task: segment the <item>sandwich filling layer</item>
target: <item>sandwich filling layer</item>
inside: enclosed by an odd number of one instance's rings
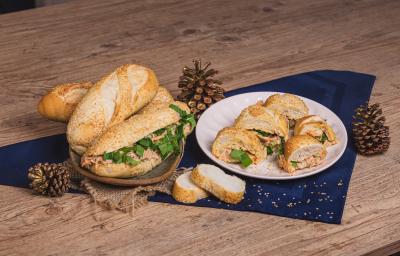
[[[256,129],[252,130],[255,131],[262,144],[266,147],[267,155],[272,155],[275,153],[279,155],[283,154],[284,146],[285,141],[284,138],[276,134],[269,133],[261,130]]]
[[[180,114],[181,120],[176,124],[172,124],[166,127],[160,129],[148,135],[135,143],[131,146],[123,147],[117,150],[109,152],[104,152],[104,154],[99,156],[91,156],[83,157],[81,163],[82,167],[90,167],[97,164],[126,164],[132,166],[134,166],[146,160],[163,160],[174,154],[180,154],[180,144],[193,129],[196,123],[193,114],[188,114],[174,105],[170,105],[171,108]]]

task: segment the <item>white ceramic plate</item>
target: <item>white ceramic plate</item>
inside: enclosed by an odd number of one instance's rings
[[[244,108],[255,103],[260,100],[265,101],[269,96],[281,92],[256,92],[237,95],[227,98],[213,105],[202,114],[198,122],[196,130],[196,138],[203,152],[217,164],[227,169],[239,174],[255,178],[271,180],[283,180],[296,179],[316,174],[325,170],[339,160],[345,150],[347,143],[347,133],[344,125],[340,119],[330,110],[324,106],[312,100],[299,96],[309,108],[309,114],[317,114],[326,120],[332,127],[336,134],[338,141],[336,145],[328,147],[328,151],[327,158],[324,163],[318,166],[297,171],[293,174],[289,174],[279,169],[273,158],[269,156],[265,161],[257,165],[252,165],[247,168],[243,168],[237,164],[230,164],[222,161],[213,156],[211,152],[211,146],[218,132],[225,127],[232,126],[235,119]]]

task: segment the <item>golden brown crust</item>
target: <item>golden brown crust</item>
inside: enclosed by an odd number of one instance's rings
[[[229,191],[219,184],[208,177],[204,176],[201,172],[199,168],[199,166],[198,166],[192,170],[191,178],[194,183],[215,196],[222,201],[227,202],[225,203],[235,204],[239,203],[243,198],[245,190],[245,187],[243,187],[243,190],[239,192]]]
[[[78,153],[83,154],[93,141],[109,127],[121,122],[137,111],[150,101],[155,96],[158,86],[158,82],[153,71],[140,65],[130,64],[122,66],[103,78],[93,86],[78,104],[70,119],[67,129],[67,135],[68,141],[72,149]]]
[[[167,106],[175,100],[168,90],[164,87],[160,86],[158,89],[156,94],[152,101],[141,109],[141,110],[137,112],[137,114],[141,114],[146,113],[153,112],[165,107],[167,104]]]
[[[303,117],[308,114],[308,108],[304,102],[300,98],[292,94],[287,93],[283,94],[275,94],[268,97],[264,104],[265,107],[275,110],[284,115],[289,119],[293,119],[296,120]]]
[[[277,112],[266,108],[261,103],[257,103],[248,107],[244,109],[236,120],[234,126],[239,128],[246,129],[251,131],[255,129],[264,131],[265,132],[278,135],[287,139],[289,135],[289,131],[288,122],[286,118]]]
[[[186,187],[182,184],[181,179],[185,179],[188,178],[189,180],[192,172],[191,171],[183,174],[178,177],[175,182],[172,191],[172,195],[174,199],[180,202],[185,203],[194,203],[199,200],[208,197],[208,193],[206,191],[199,187],[191,188],[190,189]],[[193,182],[192,185],[196,186]]]
[[[51,120],[61,122],[67,123],[70,117],[76,106],[82,98],[93,85],[91,82],[84,82],[80,83],[68,83],[59,85],[50,90],[47,94],[42,97],[38,104],[37,108],[39,113],[44,117]]]
[[[294,130],[294,135],[308,135],[315,137],[316,139],[320,139],[315,136],[312,133],[316,131],[324,132],[326,135],[328,139],[323,143],[326,145],[333,145],[337,143],[336,139],[336,135],[333,130],[331,126],[324,120],[318,116],[314,115],[310,115],[302,118],[297,121]]]
[[[242,149],[250,153],[250,157],[253,161],[256,164],[264,160],[266,156],[266,152],[264,147],[261,143],[258,138],[254,133],[247,130],[235,127],[227,127],[219,131],[214,142],[212,146],[212,154],[221,160],[221,157],[226,150],[238,149]]]
[[[181,118],[178,113],[169,107],[166,107],[155,112],[142,114],[138,114],[131,117],[123,122],[111,127],[105,132],[89,147],[83,157],[103,155],[106,152],[111,152],[127,146],[131,146],[139,140],[157,130],[178,122]],[[190,110],[185,103],[176,101],[173,104],[190,114]]]

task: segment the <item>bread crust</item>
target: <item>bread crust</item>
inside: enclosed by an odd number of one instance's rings
[[[287,119],[282,115],[275,111],[268,109],[262,105],[261,102],[250,106],[244,109],[235,121],[234,126],[252,131],[254,129],[261,130],[265,132],[275,134],[285,138],[287,141],[289,134],[289,128]]]
[[[307,129],[316,130],[320,130],[325,133],[328,139],[328,140],[323,143],[327,146],[337,144],[336,137],[336,135],[333,130],[331,126],[324,120],[318,116],[314,115],[309,115],[298,120],[294,129],[294,135],[308,135],[312,136],[313,135],[308,132],[307,133]]]
[[[83,154],[93,141],[104,132],[107,128],[119,123],[126,119],[152,100],[156,93],[159,85],[156,77],[153,71],[140,65],[132,64],[128,64],[120,67],[108,75],[104,77],[93,86],[82,99],[77,106],[70,119],[67,129],[67,138],[71,148],[79,154]],[[132,77],[132,73],[135,74],[135,72],[139,74],[136,82]]]
[[[141,110],[136,113],[139,114],[150,113],[156,111],[157,111],[162,108],[164,108],[175,100],[168,90],[164,87],[160,86],[158,89],[156,94],[152,101],[141,109]]]
[[[227,127],[219,131],[214,142],[212,146],[212,154],[218,158],[221,158],[221,156],[225,150],[237,149],[242,148],[251,153],[250,157],[253,161],[256,164],[260,162],[266,158],[266,152],[262,144],[254,133],[247,130],[236,127]]]
[[[304,101],[295,95],[287,93],[282,94],[276,94],[272,95],[265,100],[264,106],[270,109],[272,109],[284,115],[289,119],[293,119],[296,120],[303,117],[308,114],[309,110]]]
[[[190,178],[192,171],[183,174],[178,177],[175,182],[172,191],[172,195],[174,199],[180,202],[185,203],[194,203],[201,199],[208,197],[208,193],[204,190],[198,186],[192,189],[187,188],[182,185],[181,183],[181,179],[183,179]],[[196,186],[194,183],[192,184]]]
[[[222,201],[227,202],[225,203],[235,204],[239,203],[243,198],[245,190],[245,186],[242,191],[238,192],[228,191],[221,186],[202,174],[199,168],[199,166],[198,166],[192,170],[191,178],[194,183],[215,196]]]
[[[38,104],[37,109],[40,114],[44,117],[50,120],[67,123],[70,117],[76,106],[87,92],[93,85],[91,82],[83,82],[79,83],[70,83],[62,84],[58,85],[53,88],[45,95],[41,99]]]

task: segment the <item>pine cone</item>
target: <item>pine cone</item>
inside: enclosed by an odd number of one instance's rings
[[[28,174],[28,178],[30,182],[29,186],[35,191],[43,195],[54,196],[61,196],[68,190],[70,181],[70,174],[67,168],[62,164],[39,163],[29,169]]]
[[[389,126],[384,126],[385,118],[382,114],[382,110],[378,104],[369,105],[368,102],[366,104],[361,106],[355,110],[355,116],[353,116],[353,134],[356,148],[360,154],[367,155],[382,153],[388,150],[390,143],[389,130]]]
[[[205,63],[204,68],[202,65],[201,60],[193,60],[194,68],[190,68],[186,66],[183,69],[183,74],[180,78],[179,82],[178,87],[182,89],[181,93],[178,96],[178,100],[180,100],[187,103],[190,108],[192,113],[194,113],[197,119],[199,118],[202,113],[211,105],[216,102],[226,97],[222,94],[226,91],[218,85],[222,85],[222,81],[211,78],[219,72],[214,69],[208,69],[211,64],[209,61]]]

